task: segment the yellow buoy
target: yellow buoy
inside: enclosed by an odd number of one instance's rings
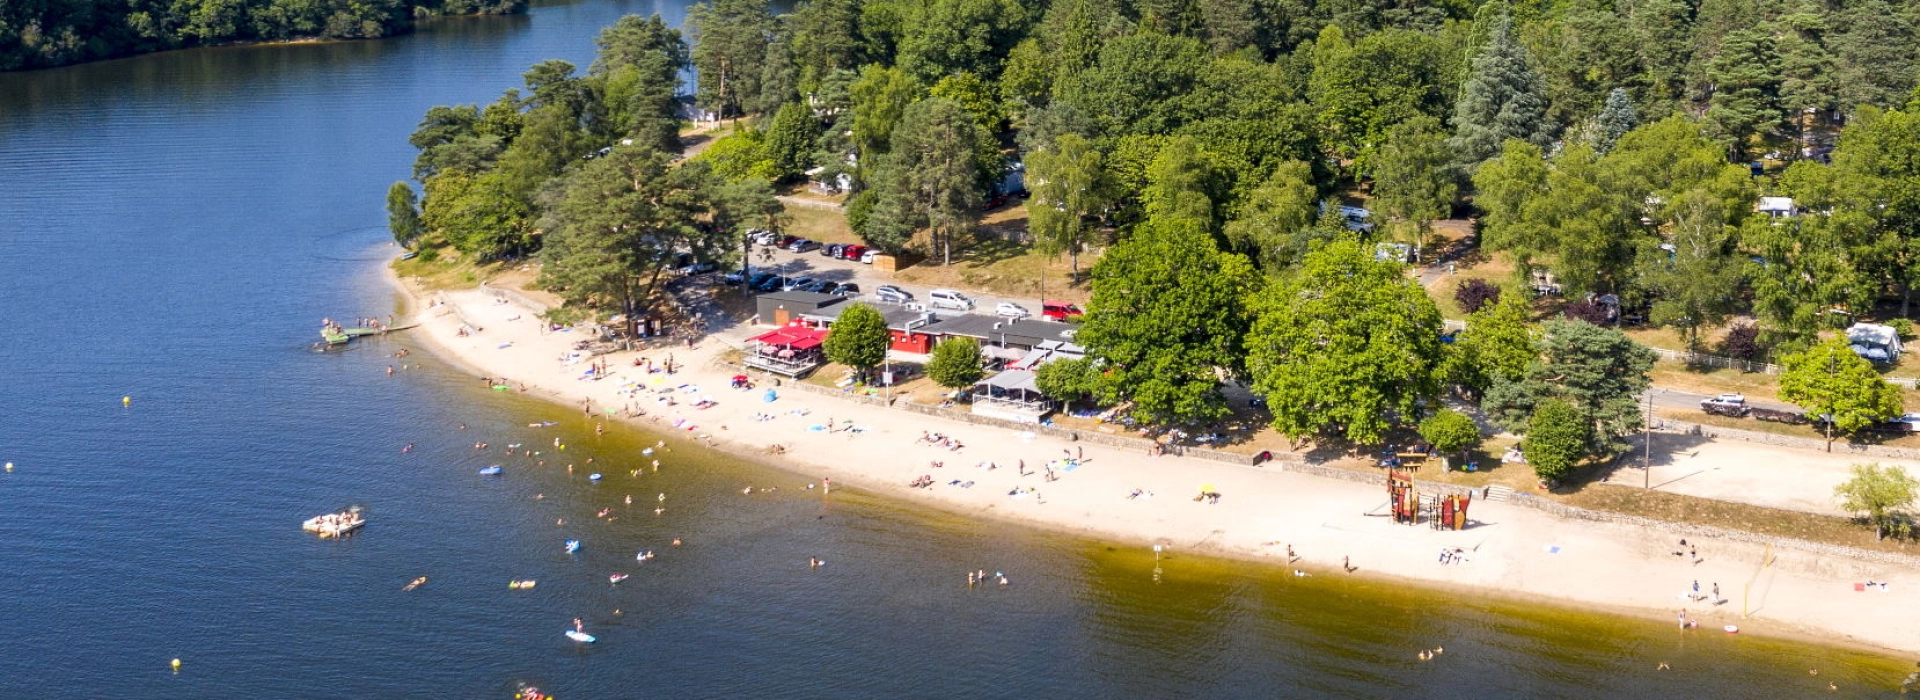
[[[130,406],[131,401],[130,396],[123,396],[123,407]]]
[[[5,471],[10,473],[14,467],[13,463],[7,462],[5,465]]]
[[[173,671],[177,673],[180,669],[182,665],[181,659],[177,658],[173,658],[171,662],[171,667]]]

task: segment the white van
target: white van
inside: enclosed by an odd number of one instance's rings
[[[934,289],[928,293],[928,305],[934,308],[944,308],[968,311],[974,309],[974,301],[957,291],[949,289]]]

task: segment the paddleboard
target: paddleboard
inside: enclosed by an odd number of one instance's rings
[[[577,552],[580,548],[580,542],[577,540],[567,540],[564,545],[566,552],[571,553]]]
[[[498,475],[502,473],[502,468],[498,465],[480,468],[477,472],[481,475]]]
[[[588,643],[592,643],[596,641],[595,637],[586,633],[574,630],[566,630],[564,633],[566,637],[577,642]]]

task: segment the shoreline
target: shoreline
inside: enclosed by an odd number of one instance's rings
[[[1383,516],[1384,487],[1180,457],[1152,457],[799,392],[781,391],[772,405],[759,400],[765,384],[750,393],[726,389],[730,373],[713,361],[726,346],[717,334],[703,336],[692,351],[680,347],[607,354],[608,381],[583,381],[578,368],[560,364],[573,336],[542,332],[531,310],[491,302],[481,289],[422,292],[400,278],[388,261],[380,272],[404,300],[404,312],[421,320],[419,345],[467,374],[511,378],[538,398],[576,407],[638,406],[648,415],[620,421],[799,476],[826,477],[845,485],[946,511],[1130,546],[1166,546],[1175,551],[1330,576],[1346,575],[1519,605],[1541,605],[1672,623],[1682,608],[1701,625],[1694,633],[1721,634],[1720,625],[1737,625],[1741,632],[1893,656],[1920,654],[1920,578],[1912,568],[1719,540],[1693,542],[1708,549],[1699,563],[1671,554],[1676,537],[1646,526],[1569,520],[1505,503],[1474,502],[1470,513],[1477,526],[1458,532],[1396,525]],[[670,381],[700,385],[720,404],[706,411],[656,405],[649,391],[621,398],[620,382],[646,379],[632,358],[670,355],[681,371]],[[1068,450],[1085,450],[1086,468],[1045,483],[1036,467]],[[915,443],[928,429],[962,438],[969,446],[959,454]],[[1718,583],[1725,603],[1688,602],[1679,593],[1697,578],[1703,594]],[[828,417],[868,429],[862,433],[808,431],[799,423],[822,424]],[[1226,495],[1219,504],[1194,503],[1188,498],[1200,484]],[[1850,581],[1895,581],[1888,592],[1853,592]],[[1437,553],[1453,546],[1468,551],[1466,564],[1440,564]],[[438,317],[424,311],[426,294],[444,299],[450,309]],[[472,337],[457,336],[460,314],[484,328]],[[907,488],[908,481],[925,473],[936,477],[932,488]],[[850,448],[861,454],[903,455],[900,459],[846,459]],[[1008,488],[1034,488],[1040,495],[1010,499]],[[675,430],[673,419],[705,423],[694,430]],[[1739,614],[1747,583],[1752,617]],[[748,413],[772,412],[776,419],[757,423]],[[1028,462],[1029,476],[1017,475],[1016,460]],[[1134,488],[1148,492],[1146,499],[1126,498]],[[787,449],[776,456],[765,449],[776,442]],[[1000,464],[997,470],[973,465],[985,460]],[[788,413],[797,407],[812,411],[803,418]],[[1290,546],[1301,556],[1290,562],[1285,555]],[[948,463],[938,470],[925,463],[937,459]],[[1358,570],[1341,574],[1346,559]]]

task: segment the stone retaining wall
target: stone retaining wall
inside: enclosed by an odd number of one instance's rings
[[[1621,513],[1585,509],[1517,491],[1505,502],[1567,519],[1613,523],[1648,528],[1686,538],[1714,538],[1774,546],[1781,549],[1920,569],[1920,556],[1863,549],[1774,536],[1714,526],[1672,522]],[[1032,432],[1121,449],[1145,452],[1154,443],[1147,439],[1021,423],[973,414],[964,410],[866,396],[799,382],[782,382],[784,388],[914,412],[970,424]],[[1279,452],[1268,462],[1256,466],[1252,456],[1189,446],[1167,446],[1167,455],[1193,457],[1246,467],[1269,466],[1287,472],[1380,486],[1385,497],[1383,474],[1308,463],[1301,454]],[[1740,439],[1792,447],[1821,446],[1820,441],[1674,421],[1667,421],[1692,434]],[[1441,495],[1469,495],[1484,499],[1484,489],[1415,479],[1415,486],[1420,492]],[[1855,445],[1848,451],[1920,459],[1920,450]],[[714,365],[736,370],[738,366],[715,360]]]

